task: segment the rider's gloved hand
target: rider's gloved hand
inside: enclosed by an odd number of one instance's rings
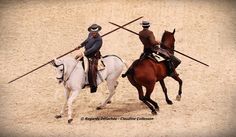
[[[77,56],[75,57],[76,59],[84,57],[84,49],[80,49]]]
[[[160,48],[160,46],[158,45],[155,45],[155,47],[154,45],[152,49],[154,49],[152,50],[158,53]]]

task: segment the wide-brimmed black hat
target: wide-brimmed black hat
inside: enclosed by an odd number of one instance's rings
[[[102,27],[96,24],[92,24],[88,29],[89,32],[99,32],[102,28]]]
[[[147,21],[141,21],[143,22],[139,24],[142,25],[144,27],[150,27],[150,23]]]

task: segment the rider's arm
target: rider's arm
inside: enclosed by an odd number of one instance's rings
[[[87,39],[82,42],[77,48],[77,49],[81,49],[79,48],[84,47],[87,43],[91,36],[91,34],[89,32]]]
[[[155,37],[152,31],[149,36],[150,43],[153,45],[160,45],[160,42],[156,40],[155,41]]]

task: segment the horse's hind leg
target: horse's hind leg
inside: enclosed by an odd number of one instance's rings
[[[143,94],[142,86],[135,86],[137,89],[139,94],[139,98],[142,102],[146,104],[152,112],[153,115],[156,115],[158,113],[156,111],[151,104],[153,103],[149,102],[151,103],[147,102],[150,101],[150,97],[146,97],[147,93],[144,97]],[[159,107],[156,102],[156,107],[154,104],[155,108],[157,107],[159,111]]]
[[[182,88],[183,81],[180,79],[178,75],[174,75],[173,77],[172,75],[172,78],[179,82],[179,89],[177,97],[176,95],[176,100],[179,101],[181,100]]]
[[[159,107],[157,103],[158,102],[153,101],[150,96],[151,96],[151,94],[153,91],[155,84],[153,84],[146,87],[145,101],[146,100],[152,104],[152,106],[153,104],[155,108],[158,112],[159,111]]]
[[[111,102],[111,99],[114,94],[115,94],[115,90],[118,84],[118,82],[116,81],[109,81],[108,79],[107,84],[107,86],[110,93],[106,100],[99,106],[96,108],[98,110],[104,108],[107,104]]]
[[[115,94],[115,90],[118,85],[118,81],[112,80],[108,80],[107,83],[108,88],[109,92],[110,93],[108,97],[101,105],[96,108],[98,110],[103,108],[107,105],[105,104],[111,103],[111,99],[114,94]]]
[[[151,109],[153,115],[156,115],[157,113],[151,104],[149,104],[149,101],[148,103],[143,94],[143,91],[142,86],[136,83],[132,76],[128,75],[128,78],[130,82],[138,91],[139,97],[139,101],[140,99],[143,103],[147,105],[149,109]]]
[[[167,93],[167,89],[165,85],[164,80],[160,80],[160,83],[162,88],[165,95],[165,97],[167,104],[171,104],[169,105],[173,104],[171,100],[169,98]]]
[[[65,111],[66,105],[67,107],[67,103],[69,96],[69,90],[67,89],[66,88],[64,92],[65,96],[65,101],[61,109],[60,114],[59,114],[54,117],[58,119],[59,118],[61,118]]]
[[[139,100],[143,101],[144,97],[144,95],[143,91],[142,86],[137,83],[133,78],[134,77],[130,75],[126,76],[128,77],[128,79],[133,86],[138,90]]]

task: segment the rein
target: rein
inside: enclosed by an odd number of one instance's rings
[[[78,63],[78,61],[73,68],[71,72],[66,80],[62,80],[64,81],[64,84],[68,81],[72,73],[75,69]],[[64,76],[64,73],[63,74]]]
[[[56,77],[58,80],[64,80],[64,64],[56,65],[55,63],[55,67],[63,66],[62,73],[63,74],[60,78]]]
[[[62,72],[62,76],[60,78],[56,77],[58,80],[62,80],[64,83],[65,84],[69,79],[72,73],[75,69],[77,65],[77,63],[76,63],[71,72],[65,81],[65,68],[64,64],[56,65],[55,63],[54,66],[58,68],[59,66],[63,66]]]

